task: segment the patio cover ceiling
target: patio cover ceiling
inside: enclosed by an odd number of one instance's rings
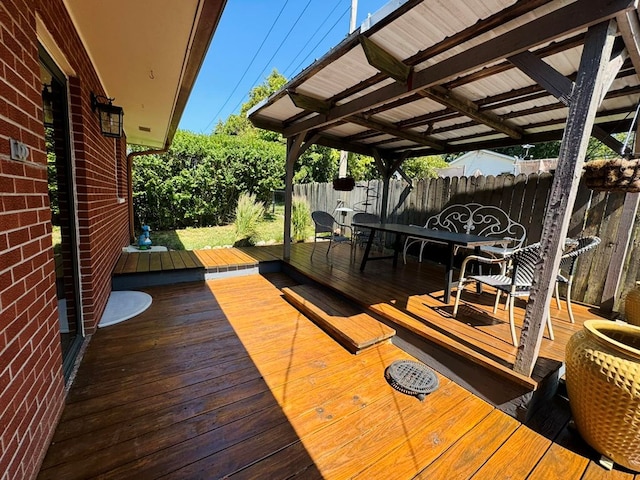
[[[486,149],[562,139],[573,85],[579,64],[587,28],[608,19],[616,18],[619,30],[613,60],[623,63],[599,108],[592,134],[619,152],[621,145],[609,135],[628,130],[640,97],[638,35],[640,29],[636,2],[631,1],[569,0],[452,0],[445,2],[430,0],[394,0],[367,20],[341,43],[294,78],[282,89],[250,111],[249,117],[254,125],[293,137],[301,133],[313,134],[313,143],[389,159]]]
[[[108,0],[64,0],[66,6],[97,72],[107,96],[115,98],[114,104],[124,108],[124,126],[128,142],[161,149],[171,143],[197,75],[227,0]]]

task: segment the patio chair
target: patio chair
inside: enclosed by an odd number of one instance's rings
[[[510,327],[513,345],[518,347],[518,339],[516,335],[514,316],[514,303],[516,297],[528,297],[531,287],[536,264],[540,257],[540,244],[537,243],[514,251],[502,258],[489,258],[478,255],[469,255],[463,262],[452,315],[455,319],[458,311],[461,294],[466,284],[473,283],[478,283],[494,287],[497,291],[493,311],[494,315],[497,311],[501,293],[507,294],[508,298]],[[488,264],[496,264],[501,266],[505,262],[510,262],[510,268],[507,274],[506,268],[501,268],[501,274],[485,275],[472,275],[466,276],[467,266],[471,262],[478,262]],[[546,318],[549,339],[554,340],[550,314],[547,308]]]
[[[496,238],[496,246],[487,246],[481,247],[480,251],[494,258],[503,258],[523,245],[527,232],[523,225],[511,219],[505,211],[498,207],[491,205],[484,205],[477,203],[455,204],[450,205],[436,215],[430,217],[426,222],[423,228],[471,234]],[[419,237],[407,236],[403,250],[403,259],[405,264],[407,252],[412,245],[419,244],[419,261],[421,262],[425,246],[429,243],[440,243],[432,240],[425,240]]]
[[[350,226],[340,223],[329,213],[324,211],[314,211],[311,216],[314,223],[314,244],[311,255],[312,259],[316,248],[317,240],[328,240],[328,246],[326,256],[328,257],[332,247],[339,244],[346,243],[351,244],[352,238]],[[349,236],[344,235],[345,231],[349,231]]]
[[[561,309],[559,295],[559,283],[566,284],[566,301],[567,309],[571,323],[575,323],[571,305],[571,289],[577,264],[577,260],[580,255],[592,250],[600,244],[601,238],[594,236],[588,236],[577,239],[575,247],[570,251],[563,255],[561,259],[560,268],[555,286],[555,291],[556,303],[559,310]]]
[[[352,227],[353,236],[352,247],[353,249],[358,245],[362,246],[366,244],[369,238],[370,233],[370,229],[355,227]],[[361,212],[353,214],[352,223],[380,223],[380,217],[376,214]],[[379,246],[382,244],[381,239],[376,236],[374,239],[374,243]]]

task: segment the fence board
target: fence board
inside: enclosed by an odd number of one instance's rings
[[[509,216],[513,218],[512,213],[512,207],[513,209],[512,200],[513,194],[516,177],[512,175],[506,175],[502,176],[501,175],[502,185],[500,203],[501,208],[506,211]]]

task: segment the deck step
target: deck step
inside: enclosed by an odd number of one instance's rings
[[[349,351],[356,354],[365,349],[386,341],[395,335],[395,330],[378,321],[353,304],[321,289],[310,285],[299,285],[281,289],[286,299],[312,320]]]

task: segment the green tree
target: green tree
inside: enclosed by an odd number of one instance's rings
[[[558,158],[560,149],[561,141],[553,141],[536,144],[528,150],[527,159],[537,159]],[[590,160],[604,158],[614,158],[620,156],[620,152],[616,152],[594,137],[590,137],[586,154],[585,160]],[[495,149],[495,151],[506,155],[522,158],[527,150],[522,146],[516,146]],[[626,138],[626,133],[613,134],[614,139],[615,138],[623,144]]]
[[[435,155],[433,156],[429,156],[410,158],[405,161],[401,167],[407,176],[414,179],[418,179],[437,178],[437,169],[447,167],[447,163],[441,156]]]
[[[285,147],[279,143],[267,142],[254,136],[204,135],[178,130],[170,149],[166,154],[137,157],[135,161],[134,178],[134,203],[138,223],[151,225],[154,229],[170,229],[191,226],[207,226],[224,224],[232,221],[240,192],[255,194],[260,201],[269,201],[271,190],[282,188],[284,168]]]
[[[266,130],[258,129],[251,124],[247,117],[248,111],[256,105],[283,87],[288,80],[276,70],[275,68],[262,84],[255,87],[250,91],[248,101],[242,104],[239,114],[231,114],[226,121],[218,123],[213,132],[217,134],[238,135],[255,135],[267,141],[271,141],[284,142],[280,134]]]

